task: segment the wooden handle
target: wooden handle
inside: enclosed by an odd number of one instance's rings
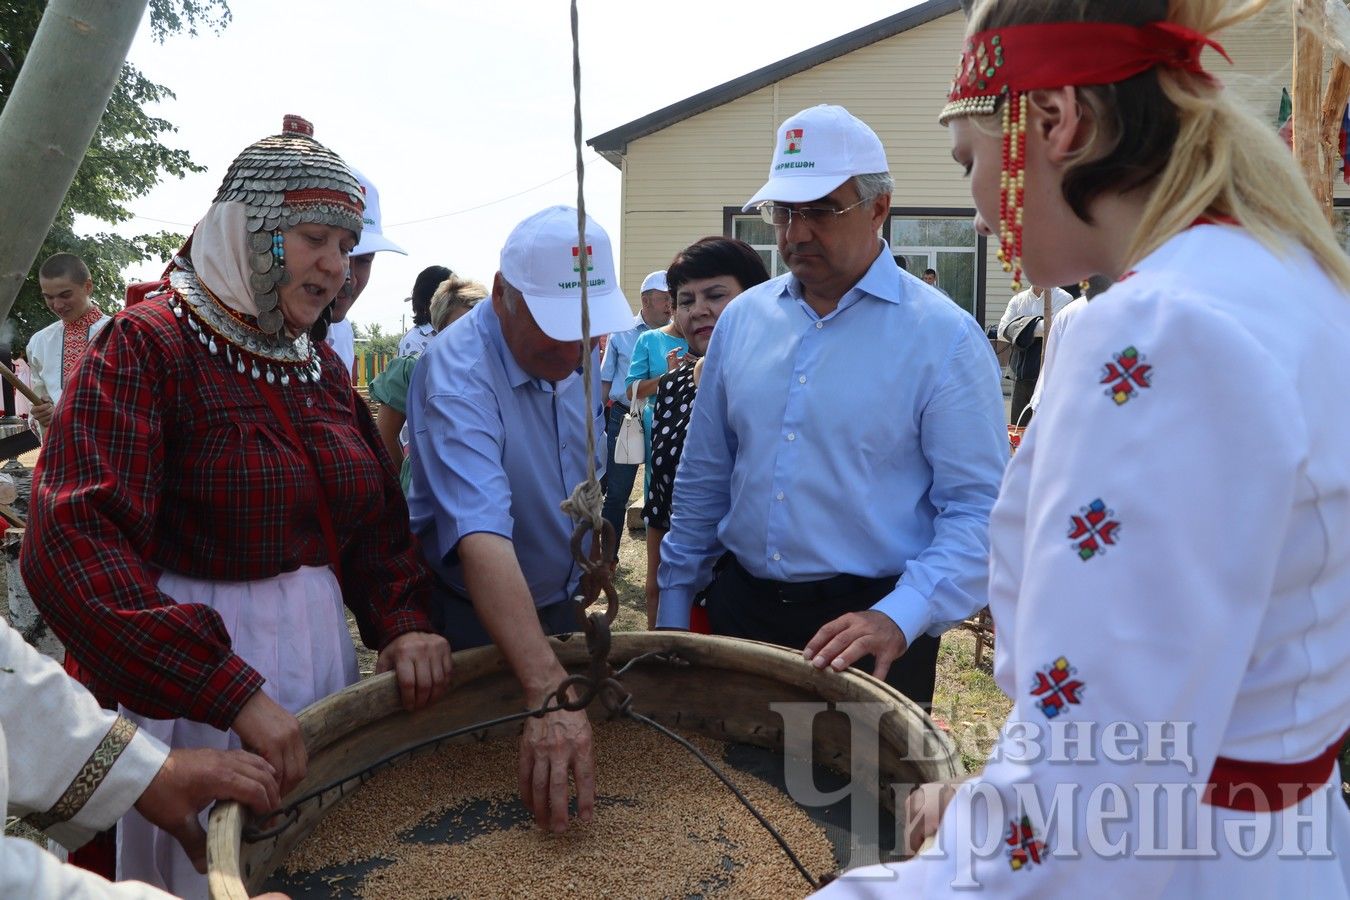
[[[0,377],[9,382],[13,387],[27,398],[31,403],[36,404],[50,402],[39,396],[26,384],[6,365],[0,361]]]

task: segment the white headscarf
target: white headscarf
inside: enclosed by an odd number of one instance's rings
[[[251,254],[247,246],[247,229],[245,205],[237,201],[213,203],[193,232],[190,255],[195,273],[204,286],[226,306],[242,314],[256,318],[258,312],[250,282],[251,269],[249,261]]]

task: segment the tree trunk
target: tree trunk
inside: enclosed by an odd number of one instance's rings
[[[50,0],[11,94],[0,114],[0,259],[0,323],[7,315],[61,206],[111,96],[145,8],[146,0]]]
[[[1322,83],[1324,67],[1324,46],[1322,38],[1326,28],[1325,0],[1294,0],[1295,41],[1293,61],[1293,147],[1296,161],[1314,195],[1320,199],[1326,191],[1319,189],[1325,170],[1322,155],[1321,132]]]
[[[1336,59],[1325,92],[1321,109],[1320,138],[1325,169],[1314,193],[1328,218],[1335,224],[1334,209],[1334,188],[1337,164],[1340,159],[1339,144],[1339,134],[1345,108],[1350,99],[1350,66],[1340,59]]]

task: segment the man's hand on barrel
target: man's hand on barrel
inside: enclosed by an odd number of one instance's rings
[[[274,768],[262,757],[243,751],[223,751],[211,749],[175,749],[170,752],[164,764],[134,806],[146,819],[177,839],[199,872],[206,873],[206,834],[197,818],[200,811],[216,800],[239,801],[260,815],[280,806],[280,790]]]
[[[231,728],[239,736],[244,748],[260,755],[274,768],[283,797],[304,778],[307,768],[307,752],[298,720],[259,689],[245,704],[233,721]]]
[[[526,719],[520,750],[519,771],[519,787],[523,802],[533,812],[536,825],[560,834],[568,828],[569,773],[576,786],[578,816],[584,823],[592,821],[594,802],[594,769],[591,726],[585,711],[558,711],[539,718]],[[539,696],[533,706],[541,705],[546,698]]]
[[[826,623],[807,644],[803,652],[804,657],[820,670],[829,665],[834,671],[842,671],[869,654],[876,659],[872,675],[879,679],[884,679],[890,667],[907,649],[907,642],[903,633],[890,617],[879,611],[865,610],[846,614]]]
[[[443,695],[449,684],[452,664],[449,643],[440,635],[418,632],[408,632],[393,639],[380,652],[375,670],[376,674],[391,670],[395,672],[404,709],[410,711],[426,706]]]

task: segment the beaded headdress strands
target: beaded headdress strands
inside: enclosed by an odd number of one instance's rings
[[[278,307],[276,286],[288,283],[289,275],[285,268],[283,232],[304,221],[350,229],[359,239],[362,230],[364,205],[360,186],[342,159],[313,138],[313,125],[298,115],[285,115],[282,133],[262,139],[242,151],[226,173],[214,202],[236,201],[245,204],[251,272],[250,283],[258,311],[257,324],[262,331],[275,335],[282,329],[283,317]]]
[[[993,115],[1001,105],[1003,138],[998,257],[1005,271],[1013,274],[1012,290],[1020,292],[1027,113],[1027,91],[1071,86],[1090,86],[1117,83],[1161,65],[1208,78],[1200,63],[1201,52],[1208,45],[1228,60],[1222,46],[1207,36],[1172,23],[1156,22],[1140,26],[1091,22],[1060,22],[1011,26],[978,33],[968,38],[948,100],[938,119],[944,125],[954,118]]]

